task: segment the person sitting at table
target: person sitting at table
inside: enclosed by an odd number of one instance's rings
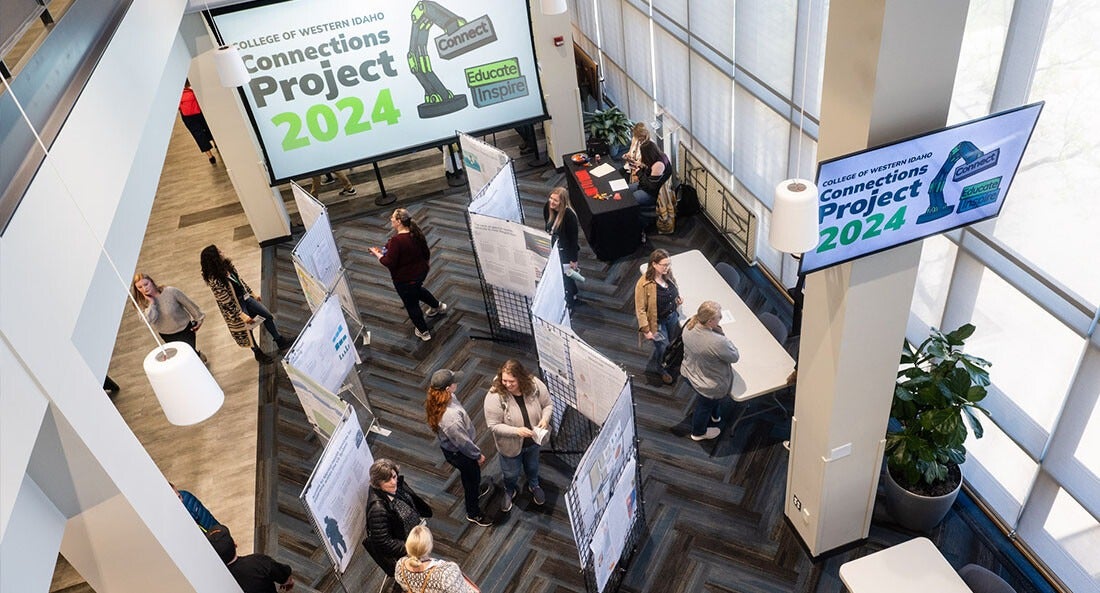
[[[721,306],[715,301],[704,301],[699,307],[696,314],[688,321],[683,330],[684,356],[681,372],[697,395],[691,423],[692,429],[691,438],[696,441],[712,439],[721,433],[719,426],[710,426],[721,421],[718,410],[721,403],[731,393],[735,374],[731,365],[739,360],[739,351],[724,334],[719,324],[721,320]]]
[[[652,252],[645,272],[635,285],[635,308],[639,332],[645,339],[653,342],[654,350],[649,362],[649,367],[656,367],[661,374],[662,383],[669,385],[675,382],[670,370],[663,365],[664,353],[680,330],[677,307],[683,302],[671,270],[671,259],[667,250],[657,249]]]
[[[642,144],[640,150],[641,164],[633,176],[634,182],[630,187],[638,204],[644,208],[651,208],[655,207],[660,189],[671,176],[671,164],[667,156],[663,154],[654,142],[650,140]]]
[[[644,122],[636,122],[632,129],[632,140],[629,148],[623,156],[623,160],[625,165],[624,170],[628,176],[632,170],[637,169],[641,164],[641,146],[651,139],[648,128]]]
[[[543,208],[545,231],[551,235],[551,241],[556,242],[562,263],[565,269],[564,280],[567,307],[571,310],[579,301],[577,279],[584,281],[578,270],[578,258],[579,252],[578,231],[579,227],[577,215],[570,206],[568,191],[565,187],[558,186],[551,191],[548,199]]]

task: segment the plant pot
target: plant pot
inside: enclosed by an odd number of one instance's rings
[[[958,495],[962,485],[961,474],[958,483],[952,491],[946,494],[938,496],[926,496],[914,493],[904,488],[895,481],[888,469],[885,477],[886,491],[885,495],[887,510],[895,522],[908,529],[920,532],[927,532],[939,524],[947,514]]]

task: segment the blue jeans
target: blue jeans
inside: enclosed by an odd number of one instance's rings
[[[276,342],[281,341],[282,337],[277,328],[273,315],[266,307],[263,303],[253,297],[247,297],[240,302],[242,311],[251,317],[262,315],[265,319],[263,326]]]
[[[711,399],[696,392],[696,401],[692,417],[692,435],[697,436],[703,436],[711,423],[711,419],[719,408],[724,398]]]
[[[510,495],[514,495],[518,489],[518,480],[521,469],[524,473],[529,487],[539,486],[539,454],[540,448],[537,444],[521,448],[520,454],[515,457],[500,456],[500,462],[506,490]]]
[[[660,363],[671,341],[680,334],[679,314],[675,311],[663,319],[658,320],[657,327],[659,333],[663,335],[665,339],[661,340],[655,339],[660,336],[655,336],[654,342],[654,351],[650,359],[650,366],[664,372],[669,370]]]

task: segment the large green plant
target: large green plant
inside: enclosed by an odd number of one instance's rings
[[[988,361],[962,352],[965,340],[975,332],[973,324],[966,324],[947,334],[933,329],[930,336],[914,349],[911,343],[905,342],[891,409],[892,425],[886,437],[887,464],[896,482],[911,490],[930,490],[948,478],[949,464],[962,464],[965,460],[966,421],[977,439],[983,436],[983,428],[974,410],[990,415],[978,403],[985,397],[989,383]]]
[[[586,130],[590,137],[606,141],[609,146],[619,145],[627,146],[631,143],[633,122],[620,110],[615,106],[604,110],[584,113],[584,121]]]

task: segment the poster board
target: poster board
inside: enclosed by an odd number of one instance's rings
[[[253,2],[213,9],[209,14],[225,42],[237,47],[251,79],[239,91],[261,145],[273,184],[331,169],[373,161],[451,142],[457,128],[480,133],[547,117],[535,59],[528,4],[507,0],[482,0],[478,2],[395,0],[367,0],[351,3],[341,0],[312,0],[308,2]]]
[[[326,552],[338,573],[344,573],[365,535],[365,516],[369,485],[369,469],[374,460],[354,410],[349,408],[330,438],[300,496],[320,536]]]
[[[510,157],[503,151],[479,139],[459,131],[457,133],[463,157],[463,163],[471,196],[476,196],[484,186],[488,184],[496,174],[508,164]]]
[[[326,440],[330,439],[349,405],[337,395],[321,386],[307,374],[292,366],[284,360],[283,364],[286,371],[308,421],[315,431]]]
[[[284,357],[284,363],[299,371],[326,390],[332,393],[338,392],[348,374],[354,366],[356,354],[352,346],[352,338],[337,298],[331,294],[314,313],[301,332],[292,347]]]
[[[543,231],[528,227],[520,223],[478,214],[470,214],[470,232],[484,280],[492,286],[528,297],[534,297],[537,282],[546,266],[546,260],[550,253],[550,236]]]
[[[295,203],[306,229],[309,230],[320,215],[326,212],[325,206],[296,182],[291,182],[291,187],[292,193]]]
[[[293,249],[291,254],[295,265],[295,270],[311,311],[315,311],[320,304],[329,293],[335,292],[344,310],[359,324],[359,313],[344,273],[339,253],[326,210],[318,212],[306,232]]]
[[[570,324],[569,312],[566,303],[564,280],[560,253],[555,244],[551,248],[546,261],[545,268],[536,287],[531,306],[532,315],[562,327],[569,328]]]
[[[519,223],[523,223],[523,215],[512,162],[510,160],[478,193],[473,195],[468,211],[473,214],[478,214]]]

